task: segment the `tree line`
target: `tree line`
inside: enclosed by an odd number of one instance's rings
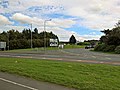
[[[0,43],[1,41],[6,42],[7,45],[5,46],[7,46],[6,49],[21,49],[30,48],[31,46],[31,32],[32,34],[32,43],[33,47],[32,45],[33,48],[38,47],[43,47],[44,45],[44,40],[46,43],[45,42],[46,46],[49,46],[50,40],[51,39],[57,39],[59,41],[58,37],[56,36],[58,35],[56,35],[51,32],[41,32],[39,33],[37,28],[35,28],[33,32],[32,30],[32,33],[30,29],[25,29],[21,32],[20,32],[17,30],[15,30],[13,29],[6,32],[4,30],[1,34],[0,32]]]
[[[113,52],[120,53],[120,20],[115,26],[114,28],[101,31],[101,33],[102,31],[105,35],[100,38],[100,42],[99,45],[96,46],[95,49],[97,51]]]

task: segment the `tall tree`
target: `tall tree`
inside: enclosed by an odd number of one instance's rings
[[[106,44],[107,45],[113,45],[117,46],[120,45],[120,22],[119,22],[114,26],[116,27],[110,30],[109,29],[102,31],[105,35],[100,38],[100,40],[101,42]]]
[[[100,32],[102,32],[106,35],[109,35],[111,32],[112,31],[108,29],[106,30]]]
[[[0,41],[3,41],[7,43],[7,47],[9,44],[10,49],[17,49],[30,48],[31,42],[31,30],[29,29],[25,29],[21,32],[20,32],[16,30],[13,29],[6,32],[4,30],[1,34],[0,32]],[[38,29],[36,27],[32,33],[32,39],[33,47],[43,47],[44,45],[44,32],[38,33]],[[45,32],[46,36],[46,46],[49,46],[49,40],[50,38],[54,39],[58,39],[57,35],[56,35],[51,32],[49,33],[50,32]]]
[[[36,27],[34,30],[35,35],[36,34],[38,34],[38,29]]]
[[[71,44],[75,44],[76,43],[76,39],[74,35],[72,35],[69,40],[70,45]]]

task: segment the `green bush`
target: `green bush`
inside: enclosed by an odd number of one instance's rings
[[[117,46],[115,49],[115,53],[120,54],[120,46]]]
[[[112,52],[115,51],[116,46],[115,45],[111,45],[101,44],[97,44],[99,45],[95,46],[94,50],[97,51]]]
[[[108,45],[102,50],[105,52],[111,52],[115,51],[116,46],[114,45]]]
[[[95,46],[94,50],[97,51],[103,51],[106,47],[108,45],[104,44],[99,44]]]

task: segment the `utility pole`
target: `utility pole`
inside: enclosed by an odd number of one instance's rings
[[[47,39],[46,34],[46,23],[47,21],[51,21],[53,19],[48,19],[50,20],[44,20],[44,52],[46,48],[46,37]]]
[[[30,24],[31,26],[31,50],[33,48],[32,41],[32,24]]]

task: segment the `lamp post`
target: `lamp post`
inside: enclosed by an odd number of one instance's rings
[[[51,21],[53,19],[48,19],[50,20],[44,20],[44,52],[46,48],[46,23],[47,21]]]
[[[7,48],[9,51],[9,40],[10,42],[9,37],[9,32],[7,32],[8,38],[8,44]]]

